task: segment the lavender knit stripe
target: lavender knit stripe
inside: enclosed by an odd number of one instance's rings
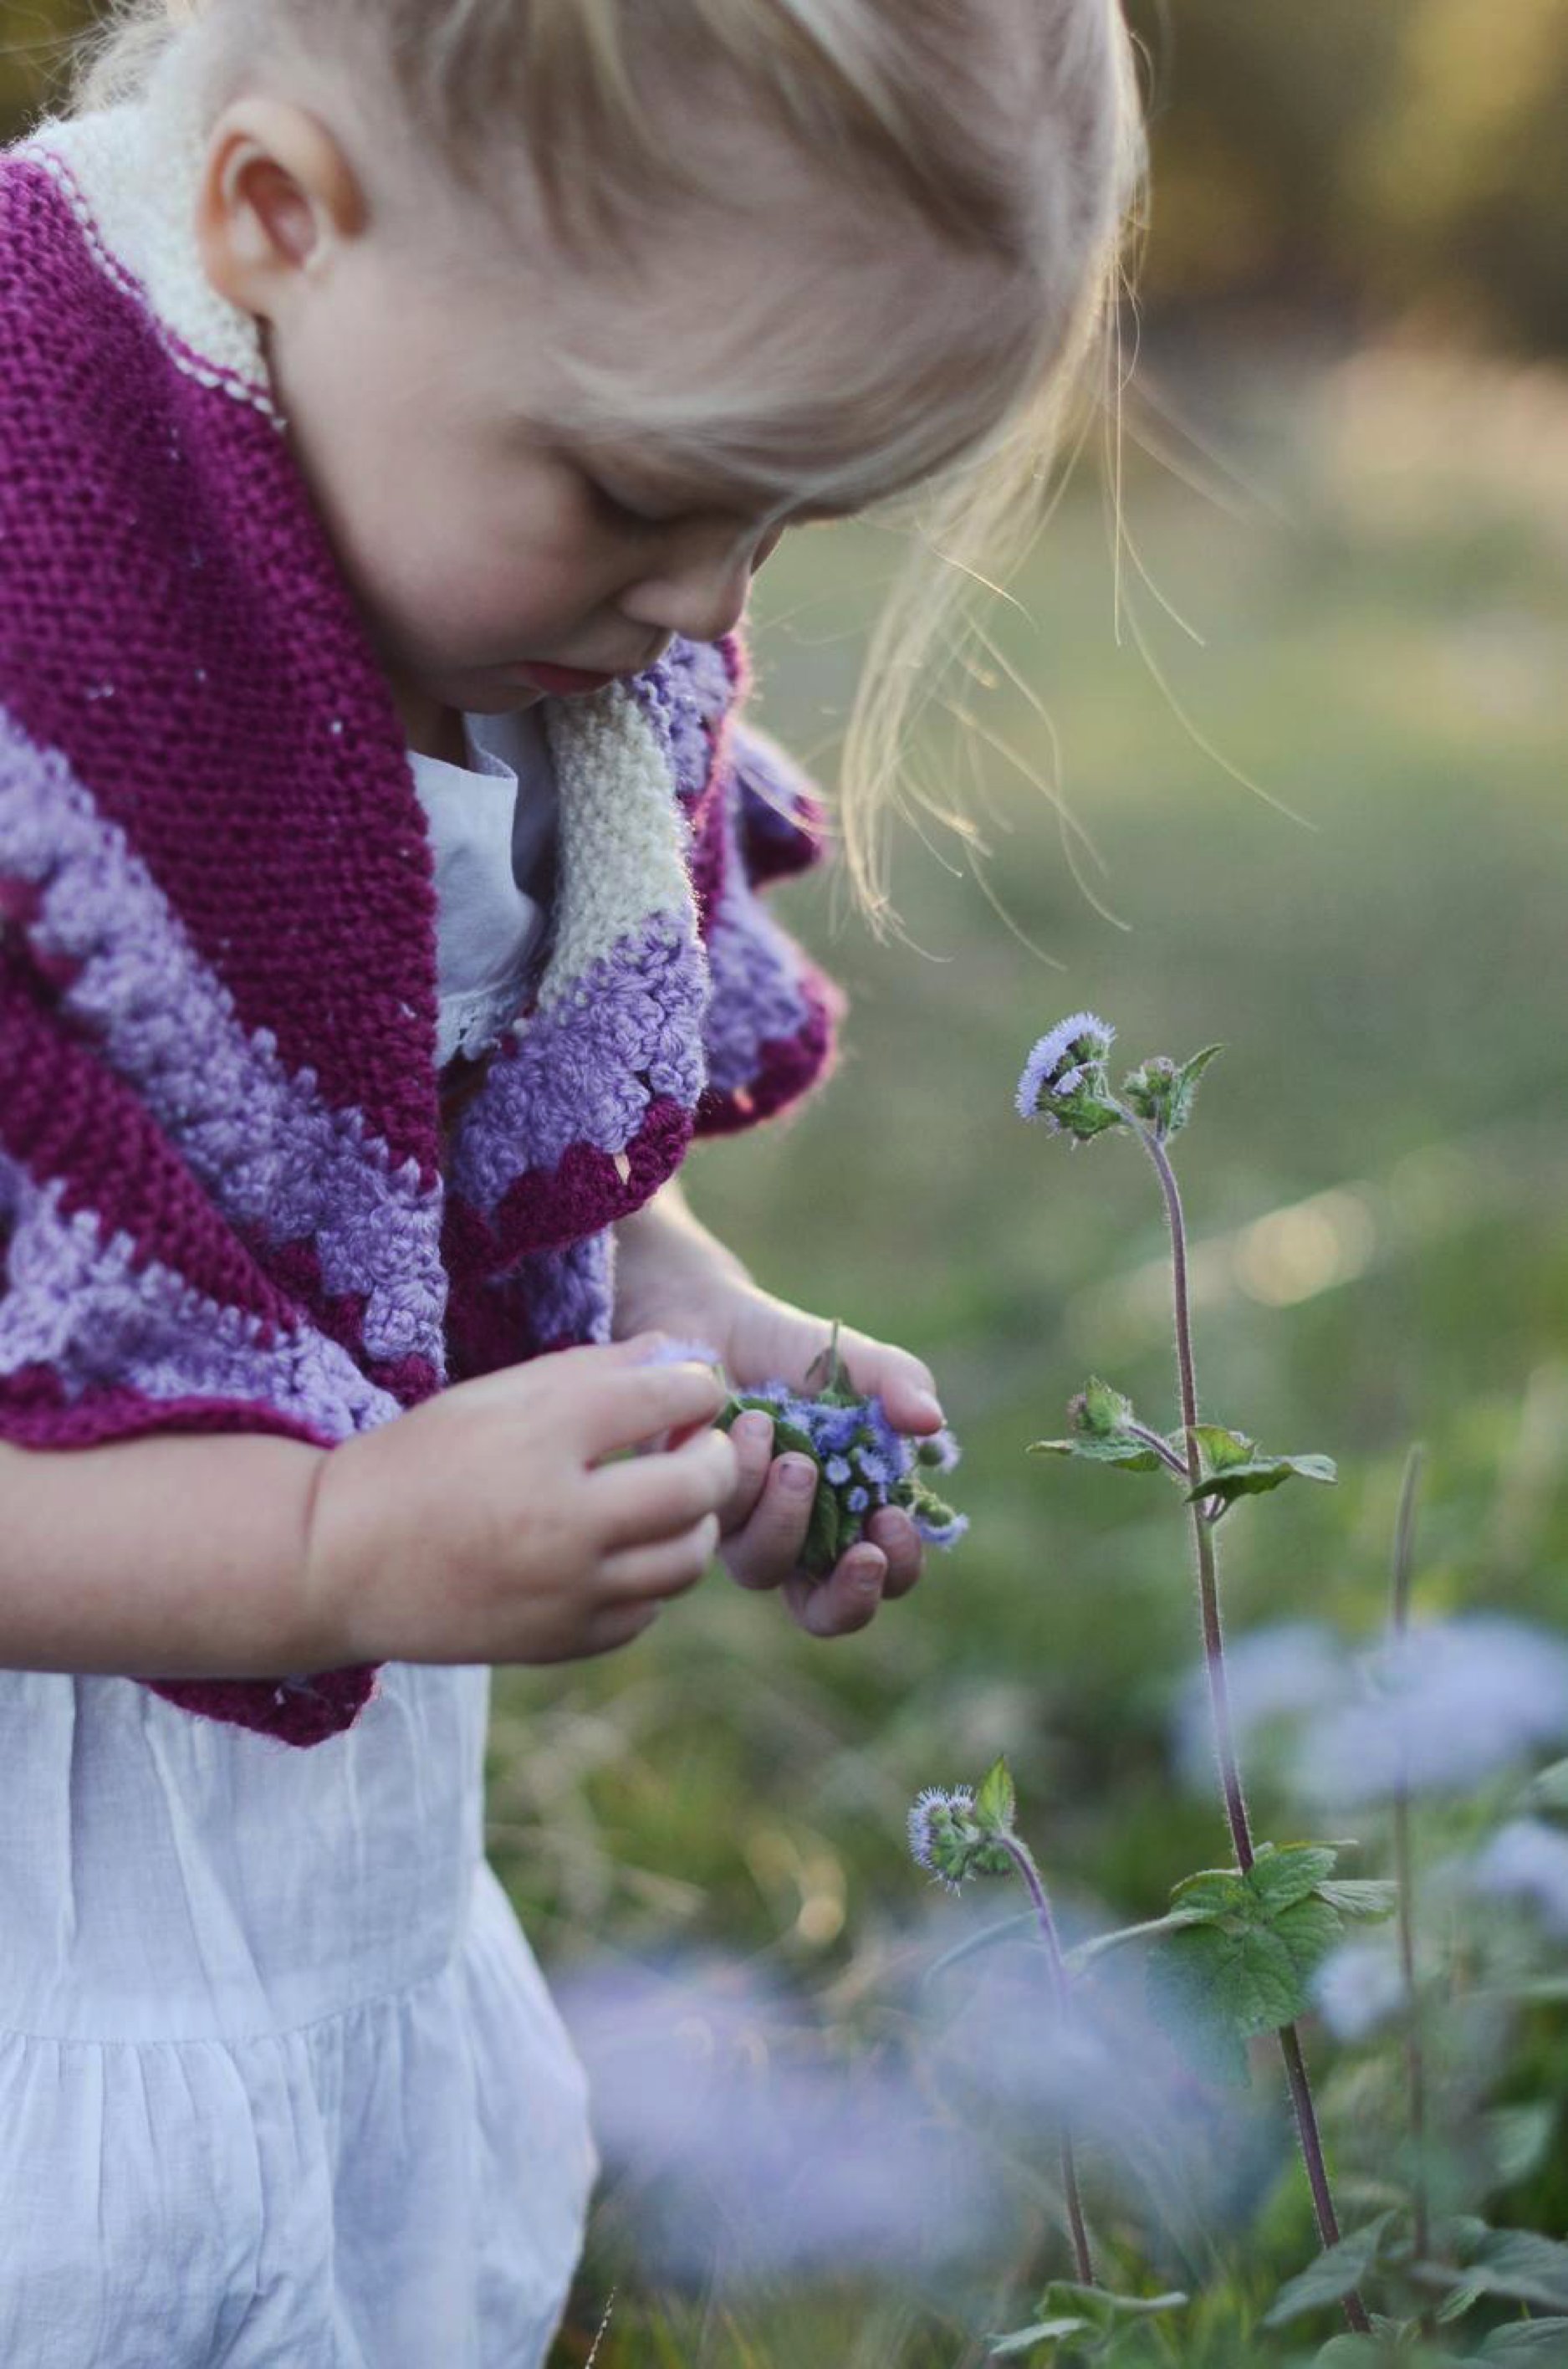
[[[553,1347],[568,1343],[608,1342],[610,1337],[613,1288],[614,1233],[608,1229],[562,1251],[530,1253],[522,1261],[519,1271],[528,1302],[529,1330],[536,1348]]]
[[[812,1015],[802,987],[800,952],[755,899],[743,890],[733,902],[727,897],[716,916],[707,946],[713,987],[705,1029],[710,1090],[724,1094],[750,1085],[757,1075],[764,1046],[799,1036]]]
[[[105,1240],[97,1217],[86,1209],[62,1218],[59,1181],[40,1187],[17,1163],[0,1154],[0,1209],[8,1209],[7,1290],[0,1300],[0,1375],[40,1365],[53,1371],[70,1399],[102,1384],[127,1386],[151,1400],[187,1397],[256,1400],[336,1440],[374,1428],[400,1413],[397,1401],[369,1380],[344,1349],[307,1328],[290,1335],[199,1292],[175,1270],[156,1261],[136,1264],[131,1238],[119,1232]]]
[[[671,761],[677,797],[687,807],[700,797],[712,771],[717,729],[731,695],[730,679],[722,658],[716,645],[694,643],[678,636],[663,659],[633,680],[630,687]]]
[[[573,1144],[585,1144],[611,1156],[633,1141],[651,1102],[664,1096],[690,1110],[705,1084],[699,1026],[708,991],[706,957],[677,920],[655,913],[586,971],[569,996],[535,1015],[496,1059],[460,1131],[451,1163],[451,1188],[488,1219],[522,1172],[554,1169]]]
[[[446,1285],[439,1252],[441,1187],[423,1188],[412,1156],[397,1169],[358,1110],[335,1111],[323,1102],[312,1071],[286,1072],[271,1030],[244,1031],[229,991],[200,958],[161,888],[57,751],[40,752],[0,708],[0,875],[34,883],[42,894],[34,943],[83,966],[62,997],[67,1010],[90,1024],[112,1068],[133,1087],[232,1224],[276,1246],[312,1239],[326,1292],[365,1297],[362,1336],[367,1355],[381,1360],[420,1355],[441,1371]]]

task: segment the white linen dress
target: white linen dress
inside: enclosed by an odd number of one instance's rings
[[[18,2369],[533,2369],[546,2358],[577,2256],[596,2168],[583,2075],[511,1907],[483,1853],[488,1668],[392,1665],[352,1730],[307,1750],[183,1711],[127,1678],[0,1671],[0,2365]],[[477,1048],[511,1011],[545,919],[504,861],[508,845],[535,870],[548,841],[552,789],[540,736],[517,719],[471,727],[474,770],[413,761],[437,863],[443,1051]]]

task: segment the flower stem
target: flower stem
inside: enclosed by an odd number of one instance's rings
[[[1234,1741],[1225,1661],[1217,1556],[1212,1523],[1205,1519],[1202,1499],[1194,1498],[1189,1507],[1196,1550],[1200,1612],[1215,1747],[1226,1816],[1238,1870],[1244,1874],[1254,1865],[1255,1852]],[[1165,1206],[1172,1256],[1176,1342],[1183,1428],[1187,1448],[1187,1477],[1193,1491],[1204,1479],[1197,1433],[1198,1407],[1190,1310],[1185,1217],[1176,1179],[1160,1134],[1122,1105],[1122,1116],[1141,1140],[1155,1170]],[[1325,2250],[1339,2242],[1340,2232],[1300,2036],[1293,2021],[1279,2029],[1278,2035],[1321,2240]],[[1353,2289],[1342,2300],[1346,2320],[1354,2332],[1369,2333],[1370,2322],[1360,2294]]]
[[[1409,1789],[1403,1778],[1392,1796],[1392,1837],[1397,1903],[1397,1928],[1405,2015],[1404,2050],[1412,2157],[1412,2198],[1414,2246],[1418,2261],[1427,2260],[1430,2249],[1430,2207],[1425,2159],[1426,2116],[1426,2084],[1415,1949],[1415,1914]],[[1391,1636],[1397,1645],[1407,1633],[1414,1551],[1415,1517],[1423,1459],[1423,1448],[1415,1444],[1407,1457],[1397,1518],[1391,1587]],[[1422,2317],[1426,2334],[1432,2333],[1436,2322],[1429,2312]]]
[[[1031,1851],[1019,1837],[1010,1834],[999,1837],[1029,1894],[1043,1945],[1059,2021],[1064,2021],[1069,2007],[1069,1978],[1049,1898]],[[1075,2157],[1070,2128],[1063,2124],[1060,2143],[1060,2158],[1063,2191],[1074,2260],[1080,2283],[1093,2287],[1097,2282],[1079,2190]]]

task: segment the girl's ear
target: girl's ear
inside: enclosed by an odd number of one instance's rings
[[[290,102],[254,94],[236,99],[223,110],[210,131],[197,206],[196,231],[205,273],[217,292],[255,318],[271,321],[304,273],[319,277],[336,251],[361,235],[369,213],[359,181],[335,137],[314,116]]]

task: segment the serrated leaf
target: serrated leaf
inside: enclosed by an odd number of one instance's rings
[[[1335,1878],[1319,1884],[1316,1894],[1347,1920],[1374,1921],[1392,1914],[1398,1906],[1398,1887],[1394,1883],[1379,1879]]]
[[[1191,1917],[1215,1918],[1226,1916],[1250,1915],[1252,1905],[1244,1878],[1234,1870],[1203,1870],[1179,1881],[1171,1891],[1172,1906]]]
[[[1017,1804],[1016,1790],[1005,1756],[998,1757],[981,1782],[974,1799],[974,1814],[977,1825],[994,1832],[1010,1832],[1016,1815]]]
[[[1159,1470],[1162,1460],[1155,1452],[1135,1439],[1119,1435],[1107,1437],[1079,1436],[1060,1440],[1041,1440],[1030,1443],[1026,1452],[1032,1455],[1055,1455],[1110,1465],[1117,1469],[1140,1471]]]
[[[1217,1496],[1228,1504],[1242,1496],[1271,1491],[1293,1476],[1328,1484],[1337,1483],[1337,1470],[1333,1459],[1316,1455],[1288,1457],[1250,1457],[1213,1470],[1201,1483],[1187,1492],[1187,1503]]]
[[[1484,2339],[1473,2359],[1490,2365],[1531,2363],[1560,2366],[1568,2357],[1568,2317],[1551,2316],[1511,2324],[1493,2331]]]
[[[1272,1914],[1317,1891],[1332,1874],[1337,1862],[1337,1848],[1311,1842],[1276,1846],[1267,1843],[1258,1846],[1253,1866],[1244,1881]]]
[[[1197,1996],[1242,2040],[1275,2031],[1302,2012],[1308,2001],[1290,1950],[1276,1927],[1247,1924],[1236,1931],[1204,1923],[1170,1936],[1161,1951],[1177,1966],[1179,1981],[1190,1997]]]
[[[1302,2012],[1310,2001],[1313,1980],[1320,1965],[1339,1940],[1343,1924],[1336,1911],[1315,1894],[1293,1904],[1273,1919],[1270,1928],[1282,1941],[1289,1952],[1299,1981],[1301,2003],[1295,2012]]]
[[[1199,1425],[1193,1426],[1192,1435],[1198,1445],[1203,1470],[1209,1473],[1218,1473],[1247,1463],[1255,1454],[1256,1444],[1244,1436],[1221,1425]]]
[[[1285,2283],[1260,2324],[1277,2328],[1312,2310],[1340,2301],[1358,2285],[1377,2258],[1383,2236],[1395,2215],[1388,2210],[1319,2255],[1307,2269]]]
[[[1086,1435],[1101,1436],[1125,1433],[1137,1419],[1132,1401],[1098,1377],[1092,1375],[1072,1410],[1077,1428]]]

